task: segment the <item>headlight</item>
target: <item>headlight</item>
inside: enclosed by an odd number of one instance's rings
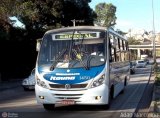
[[[47,87],[44,81],[41,81],[36,75],[36,84],[44,88],[48,88]]]
[[[44,88],[48,88],[47,87],[44,81],[40,81],[40,86]]]
[[[102,85],[104,83],[105,77],[103,74],[100,78],[94,81],[93,82],[91,86],[91,88],[92,88]]]
[[[22,84],[25,85],[29,82],[27,80],[23,80]]]

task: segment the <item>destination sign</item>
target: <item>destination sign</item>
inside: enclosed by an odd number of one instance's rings
[[[71,39],[73,36],[73,39],[77,39],[85,37],[83,38],[97,38],[97,33],[87,33],[85,34],[73,34],[75,35],[71,34],[59,34],[55,35],[55,39]]]

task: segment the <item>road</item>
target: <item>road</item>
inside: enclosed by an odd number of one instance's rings
[[[127,117],[132,117],[133,113],[137,112],[143,109],[148,109],[150,103],[153,86],[153,82],[152,77],[150,81],[150,74],[151,66],[146,66],[148,67],[144,69],[142,68],[137,68],[136,70],[136,74],[132,75],[131,76],[130,80],[127,87],[125,89],[124,93],[119,95],[114,99],[111,101],[111,105],[109,109],[105,110],[97,106],[84,106],[86,105],[64,106],[58,105],[54,111],[50,112],[44,110],[42,105],[38,105],[36,102],[35,96],[35,92],[33,91],[29,91],[25,92],[22,87],[18,87],[13,89],[8,89],[4,91],[0,91],[0,117],[3,117],[2,118],[7,115],[11,117],[26,118],[46,118],[50,117],[61,118],[74,118],[78,117],[85,118],[110,118]],[[147,102],[143,102],[146,98],[144,96],[148,95],[149,93],[149,97],[146,97]],[[149,92],[144,91],[146,90],[149,91]],[[144,100],[142,101],[142,97]]]

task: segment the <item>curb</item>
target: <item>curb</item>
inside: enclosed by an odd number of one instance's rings
[[[155,98],[155,94],[154,89],[155,91],[155,85],[154,85],[152,99],[152,101],[148,111],[148,117],[146,118],[154,118],[152,117],[155,112],[155,105],[156,103]]]
[[[155,102],[156,104],[155,99],[155,91],[154,93],[155,89],[155,84],[153,86],[154,86],[153,89],[152,99],[148,112],[148,117],[146,118],[154,118],[152,117],[155,111]],[[153,72],[153,65],[152,67],[150,75],[151,73],[151,77],[155,78],[155,74]],[[154,83],[155,83],[155,79],[154,78]],[[152,74],[153,74],[153,75],[152,76]]]
[[[155,78],[154,80],[154,84],[153,87],[154,85],[153,90],[152,99],[148,112],[148,117],[146,118],[156,118],[160,117],[160,103],[157,107],[156,94],[156,89],[157,89],[155,85]],[[154,79],[155,77],[155,75],[153,74]]]

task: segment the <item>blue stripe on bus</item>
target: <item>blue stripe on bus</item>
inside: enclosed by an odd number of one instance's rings
[[[51,82],[53,82],[59,84],[74,84],[84,82],[92,79],[96,76],[101,73],[104,68],[104,64],[103,66],[95,67],[90,68],[89,70],[85,70],[84,68],[77,68],[71,69],[67,69],[57,68],[53,70],[55,71],[49,72],[43,76],[44,78],[45,79]],[[43,68],[39,68],[39,70],[41,73],[42,75],[43,71]]]

